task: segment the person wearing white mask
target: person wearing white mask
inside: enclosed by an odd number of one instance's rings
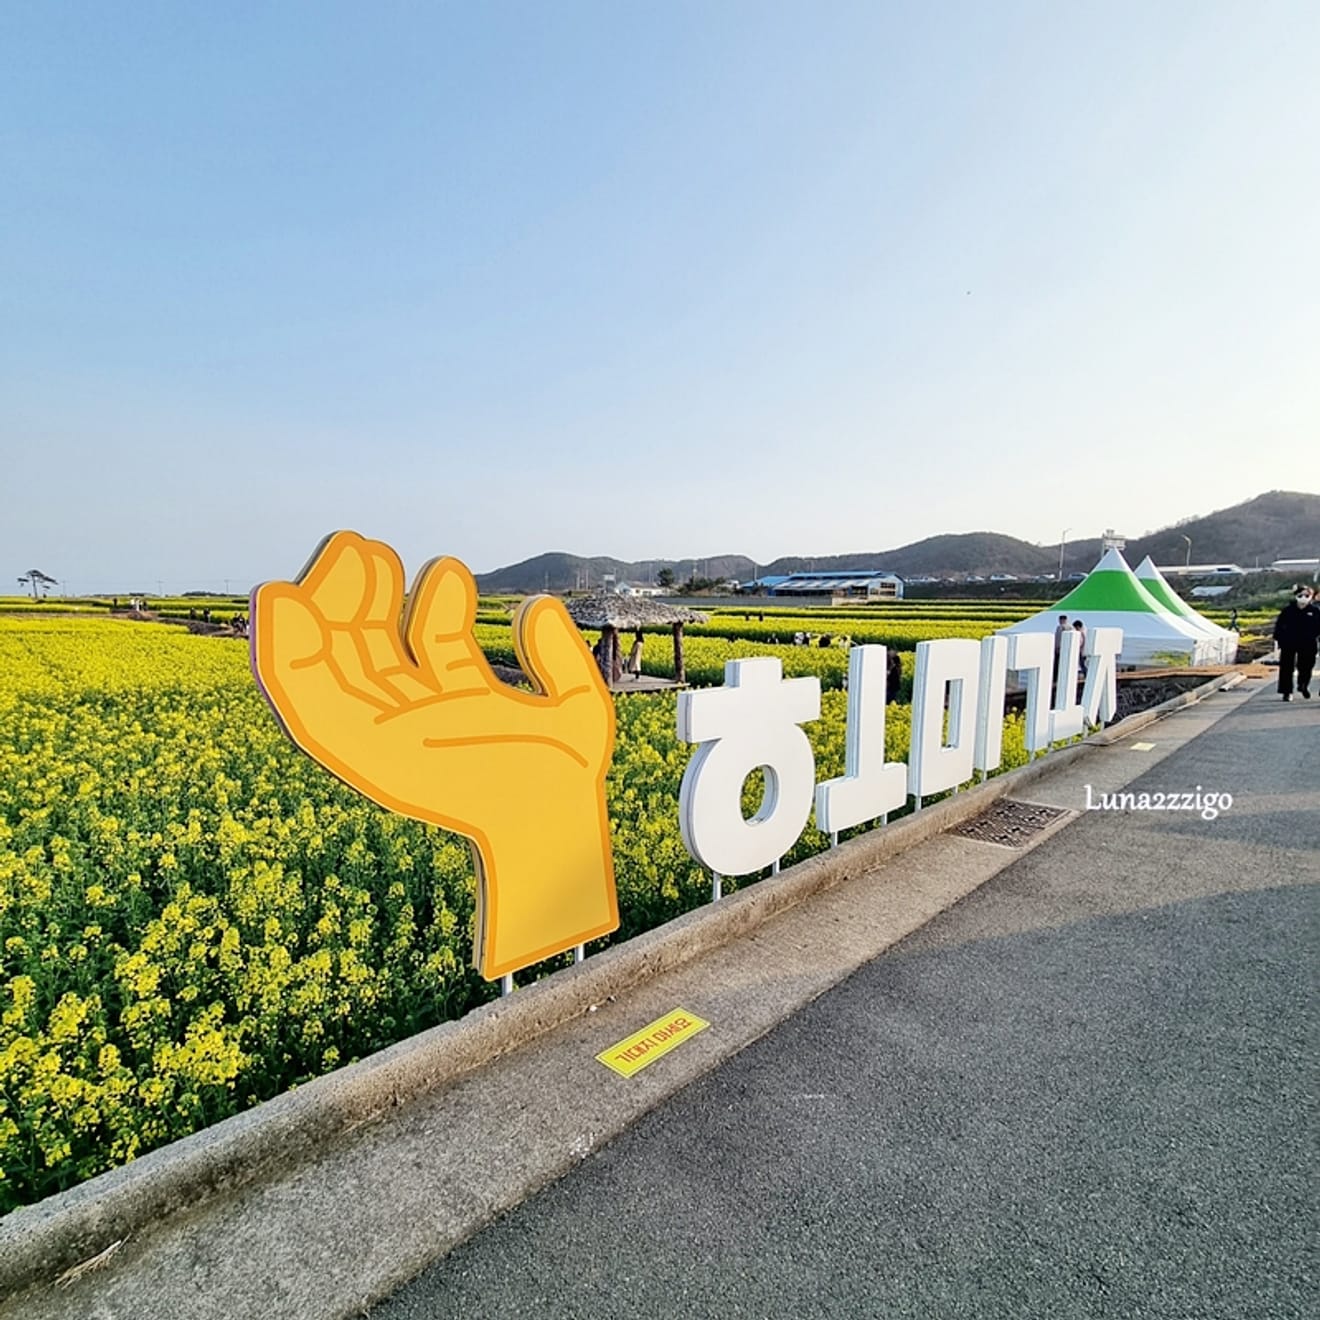
[[[1309,587],[1298,586],[1292,599],[1279,614],[1274,625],[1273,636],[1279,651],[1278,689],[1283,701],[1290,701],[1294,687],[1294,670],[1296,677],[1296,688],[1304,699],[1310,699],[1310,681],[1317,657],[1317,645],[1320,638],[1320,610],[1314,602],[1314,595]]]

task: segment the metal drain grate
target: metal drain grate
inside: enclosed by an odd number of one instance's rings
[[[982,814],[949,831],[950,833],[1012,848],[1021,848],[1036,834],[1069,813],[1062,809],[1001,799]]]

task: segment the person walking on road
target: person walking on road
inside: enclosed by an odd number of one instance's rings
[[[1320,614],[1310,587],[1298,586],[1292,599],[1279,614],[1274,625],[1273,636],[1279,651],[1278,689],[1283,701],[1290,701],[1294,685],[1294,669],[1297,689],[1305,700],[1311,698],[1310,681],[1317,657],[1317,645],[1320,638]]]

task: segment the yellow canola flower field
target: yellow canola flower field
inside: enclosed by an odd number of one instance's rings
[[[37,1200],[478,1005],[496,992],[470,969],[475,880],[466,842],[377,808],[300,754],[281,732],[252,679],[243,643],[109,618],[0,618],[0,1212]],[[625,939],[709,900],[709,881],[681,846],[677,788],[692,749],[676,741],[674,697],[620,697],[609,803],[622,926],[612,939]],[[826,691],[822,718],[808,727],[821,778],[843,773],[846,693]],[[907,706],[889,708],[889,756],[903,759],[910,731]],[[1007,726],[1005,768],[1026,759],[1018,720]],[[786,861],[798,860],[828,843],[809,828]],[[748,810],[760,796],[749,780]]]

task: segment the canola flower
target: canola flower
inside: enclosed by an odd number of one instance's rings
[[[251,679],[244,645],[171,627],[106,619],[0,617],[0,1212],[37,1200],[478,1005],[497,992],[470,968],[475,880],[466,841],[375,807],[297,751],[279,729]],[[608,796],[622,924],[610,941],[628,938],[709,900],[709,879],[683,849],[678,826],[678,786],[692,749],[676,739],[673,695],[621,697]],[[846,671],[846,653],[694,637],[695,661],[709,681],[720,681],[724,659],[737,654],[782,654],[787,672]],[[820,719],[807,727],[822,778],[843,773],[846,692],[827,690]],[[888,756],[906,756],[911,712],[899,704],[888,709]],[[1025,762],[1020,721],[1007,721],[1004,768]],[[810,827],[785,860],[790,863],[828,846]],[[664,637],[647,638],[648,666],[664,671]],[[748,810],[759,800],[758,785],[748,781]],[[493,659],[501,659],[499,635],[488,643]]]

